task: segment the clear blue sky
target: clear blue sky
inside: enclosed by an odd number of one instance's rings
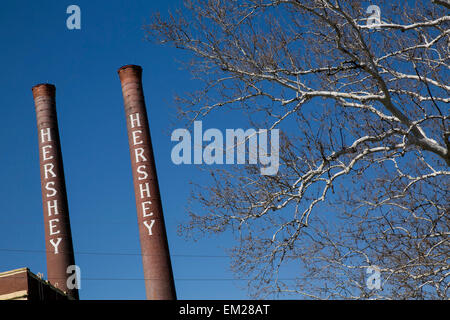
[[[195,88],[189,74],[181,69],[176,60],[183,53],[173,49],[160,47],[145,41],[142,27],[156,10],[164,13],[182,4],[179,0],[165,1],[8,1],[2,2],[0,13],[1,72],[0,83],[1,122],[0,129],[0,272],[26,266],[34,273],[46,273],[44,231],[41,198],[36,122],[31,86],[47,81],[56,85],[56,97],[76,262],[81,268],[83,279],[80,299],[145,299],[145,294],[138,236],[138,229],[122,95],[117,69],[125,64],[137,64],[143,67],[143,82],[149,117],[178,297],[182,299],[246,299],[245,282],[226,280],[233,278],[223,248],[228,246],[228,236],[187,242],[176,234],[177,225],[187,219],[185,208],[190,189],[189,181],[198,179],[198,170],[192,166],[176,166],[171,162],[170,151],[174,144],[169,140],[176,111],[170,108],[174,93],[181,93]],[[66,25],[66,9],[71,3],[81,7],[81,30],[67,30]],[[208,279],[223,279],[216,282]],[[113,255],[98,253],[118,253]]]

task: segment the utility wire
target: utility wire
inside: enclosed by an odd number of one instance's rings
[[[241,278],[237,279],[233,278],[174,278],[175,281],[256,281],[259,279]],[[82,280],[91,281],[89,280],[98,281],[111,281],[109,280],[132,281],[159,280],[159,278],[80,278]],[[288,278],[284,278],[272,279],[266,280],[271,282],[280,281],[293,281],[297,280],[326,279],[330,279],[330,277],[322,276],[318,276],[314,277],[306,277]],[[265,279],[260,281],[266,281]]]
[[[174,278],[175,281],[256,281],[259,279],[241,278],[182,278]],[[157,280],[161,280],[161,278],[119,278],[121,277],[113,278],[104,278],[88,277],[86,278],[81,278],[81,281],[134,281]],[[313,276],[309,277],[284,278],[264,280],[260,281],[269,281],[273,282],[278,281],[291,281],[300,280],[323,279],[330,279],[330,277],[322,276]],[[66,280],[66,278],[53,278],[53,280]],[[8,276],[8,278],[22,278],[24,277],[12,276]],[[48,281],[43,279],[41,280]]]
[[[116,255],[121,256],[119,255],[126,256],[141,256],[144,254],[138,253],[130,253],[108,252],[92,252],[74,251],[74,254],[85,255]],[[198,258],[229,258],[229,256],[223,255],[204,255],[184,254],[171,254],[169,255],[175,257]],[[12,249],[0,248],[0,252],[13,252],[36,253],[46,253],[49,251],[44,250],[21,249]],[[159,256],[161,255],[155,254],[147,254],[144,256]],[[65,252],[60,252],[63,253]]]
[[[175,278],[174,281],[252,281],[256,281],[259,279],[241,278],[237,279],[233,278]],[[98,278],[92,277],[94,278],[81,278],[82,281],[136,281],[155,280],[159,278]],[[73,254],[98,255],[113,255],[134,256],[138,256],[143,255],[140,253],[116,253],[108,252],[110,253],[102,252],[77,252],[77,251]],[[308,277],[284,278],[272,279],[268,281],[290,281],[301,280],[324,279],[330,279],[330,277],[322,276],[312,276]],[[230,258],[225,255],[199,255],[177,254],[170,254],[175,257],[200,258]],[[0,252],[14,252],[37,253],[44,253],[48,251],[44,250],[18,249],[10,249],[0,248]],[[156,254],[146,256],[157,256]]]

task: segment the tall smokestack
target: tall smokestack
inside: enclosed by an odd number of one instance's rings
[[[160,195],[148,121],[142,86],[142,67],[134,65],[125,65],[118,70],[121,83],[124,101],[131,159],[139,228],[142,255],[147,299],[152,300],[176,300],[176,294],[167,239]]]
[[[50,84],[37,84],[32,89],[36,112],[38,133],[40,164],[41,184],[45,229],[45,238],[47,257],[47,276],[50,283],[61,290],[65,292],[73,299],[79,299],[78,289],[68,289],[67,284],[67,279],[72,275],[67,273],[67,268],[75,263],[70,225],[65,181],[55,101],[55,86]]]

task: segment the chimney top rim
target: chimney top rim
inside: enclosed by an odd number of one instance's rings
[[[125,65],[119,68],[117,72],[119,73],[124,70],[128,68],[132,68],[137,70],[142,71],[142,67],[138,65],[128,64],[129,65]]]
[[[32,91],[33,91],[37,88],[43,86],[50,87],[48,88],[56,89],[55,85],[48,83],[41,83],[37,84],[32,87]]]

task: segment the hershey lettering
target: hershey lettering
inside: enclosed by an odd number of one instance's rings
[[[42,165],[44,171],[43,184],[44,185],[43,200],[46,205],[48,217],[53,217],[48,219],[49,236],[50,236],[49,241],[54,250],[54,254],[59,254],[59,245],[61,242],[62,238],[57,236],[60,232],[60,219],[56,218],[60,215],[58,199],[53,199],[58,195],[59,191],[55,187],[56,182],[49,179],[58,179],[57,175],[54,170],[55,164],[51,161],[55,158],[52,154],[53,146],[52,141],[51,128],[44,128],[40,130]]]
[[[148,166],[145,162],[149,161],[145,155],[145,150],[142,145],[144,142],[142,138],[143,131],[140,129],[142,128],[141,121],[141,113],[135,113],[130,115],[129,114],[130,128],[135,130],[130,131],[131,139],[131,152],[134,156],[135,163],[142,163],[136,169],[135,175],[139,181],[142,181],[138,186],[139,190],[139,198],[137,199],[140,204],[137,209],[141,211],[140,212],[143,224],[148,231],[149,236],[153,236],[153,227],[155,223],[155,219],[150,219],[153,215],[152,208],[150,183],[144,181],[149,177]]]

